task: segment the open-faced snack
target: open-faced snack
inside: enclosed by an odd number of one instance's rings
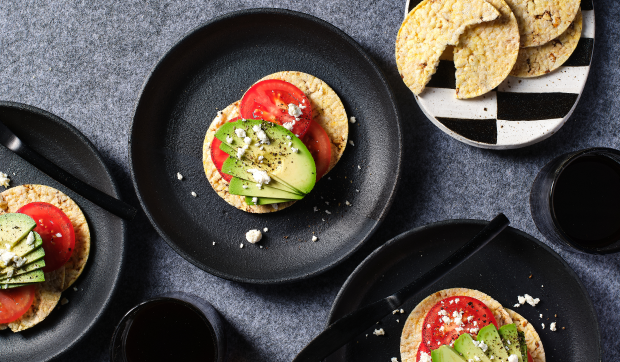
[[[312,186],[337,163],[345,149],[348,137],[348,121],[344,106],[335,92],[323,81],[309,74],[298,72],[280,72],[265,77],[257,82],[247,91],[242,100],[235,102],[218,113],[207,131],[203,145],[203,164],[206,176],[213,189],[228,203],[244,211],[255,213],[273,212],[288,207],[311,190],[310,181]],[[315,169],[302,170],[296,167],[309,158]],[[287,167],[294,163],[295,171],[286,171]],[[298,158],[300,162],[292,163],[290,157]]]
[[[420,94],[436,70],[440,57],[448,45],[455,45],[459,44],[459,38],[467,26],[495,20],[501,15],[492,5],[483,0],[424,0],[409,13],[402,24],[397,35],[395,53],[398,70],[406,85],[411,89],[414,94]]]
[[[506,0],[518,21],[521,38],[520,42],[522,47],[540,46],[560,36],[570,25],[573,21],[580,7],[580,0]]]
[[[528,323],[516,313],[511,314],[498,302],[486,294],[475,290],[463,288],[455,288],[438,291],[427,297],[415,307],[407,319],[401,337],[400,349],[402,362],[463,362],[472,360],[486,362],[509,361],[528,362],[528,354],[538,356],[537,362],[544,362],[544,352],[537,334],[527,330]],[[512,315],[517,319],[518,323],[513,320]]]
[[[517,77],[534,77],[546,74],[560,67],[570,56],[576,48],[581,36],[582,28],[582,15],[580,10],[571,24],[558,38],[554,39],[543,45],[533,47],[521,48],[516,62],[510,74]]]
[[[454,47],[454,62],[456,69],[456,97],[460,99],[472,98],[488,92],[495,88],[507,77],[516,61],[519,53],[519,30],[516,18],[504,0],[486,0],[498,10],[501,15],[495,20],[467,27],[459,39],[459,43]]]
[[[0,293],[7,294],[26,300],[31,296],[28,310],[7,310],[5,305],[0,312],[0,319],[4,320],[0,325],[0,329],[10,328],[15,332],[30,328],[45,319],[58,303],[62,292],[72,285],[84,269],[90,250],[90,232],[83,213],[74,201],[60,191],[44,185],[22,185],[7,190],[1,193],[4,208],[0,214],[0,225],[21,225],[23,232],[12,245],[2,245],[2,255],[15,255],[10,263],[3,263],[0,275]],[[20,220],[25,220],[25,224],[19,224]]]

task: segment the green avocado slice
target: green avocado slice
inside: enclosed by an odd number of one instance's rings
[[[251,173],[249,173],[245,170],[253,168],[254,167],[244,162],[233,157],[228,157],[223,164],[222,168],[222,172],[223,172],[237,178],[249,181],[254,181]],[[294,189],[287,185],[280,182],[273,177],[269,184],[268,183],[269,187],[273,188],[287,192],[300,195],[305,195]]]
[[[483,362],[491,362],[491,361],[480,348],[475,345],[472,338],[469,334],[465,333],[458,337],[454,342],[454,349],[465,357],[466,360],[471,360]]]
[[[251,163],[253,168],[264,170],[274,179],[292,187],[305,195],[310,192],[316,183],[316,166],[312,155],[302,141],[287,129],[274,123],[258,120],[240,120],[232,123],[226,123],[217,130],[215,136],[217,138],[229,147],[219,147],[231,156]],[[260,143],[260,131],[264,132],[268,138],[269,143]],[[250,142],[246,144],[243,137],[237,135],[236,130],[248,137]],[[242,155],[238,158],[237,149],[246,148]],[[233,142],[228,142],[227,138]]]
[[[0,284],[26,284],[45,281],[44,274],[41,269],[37,269],[37,270],[26,273],[16,276],[9,278],[4,278],[0,279]]]
[[[36,225],[35,221],[28,215],[17,213],[8,213],[0,215],[0,247],[4,248],[5,244],[8,243],[13,246],[20,240],[27,236],[27,235]]]
[[[490,360],[492,355],[494,360],[499,362],[504,361],[508,361],[509,354],[507,353],[501,338],[494,324],[490,324],[480,329],[477,335],[477,341],[483,342],[487,347],[485,351],[486,356],[490,358]]]
[[[34,239],[29,245],[28,242],[28,237],[30,233],[26,234],[28,235],[22,239],[12,247],[10,251],[21,257],[42,246],[42,240],[39,234],[33,231],[32,232]]]
[[[16,268],[9,267],[4,269],[0,274],[0,280],[5,279],[7,276],[8,270],[13,269],[13,273],[12,277],[27,273],[38,269],[42,269],[45,265],[45,262],[43,258],[40,259],[24,265],[20,268]]]
[[[436,349],[431,351],[431,357],[433,362],[466,362],[466,360],[453,349],[446,345],[443,345]]]
[[[255,197],[263,197],[285,199],[291,199],[298,200],[303,199],[304,196],[273,188],[267,185],[263,185],[258,189],[256,182],[253,182],[233,177],[229,185],[229,193],[235,195]]]
[[[527,362],[527,355],[524,361],[521,351],[520,343],[519,338],[518,331],[514,323],[500,327],[499,334],[507,351],[508,355],[516,355],[519,362]]]
[[[20,287],[33,284],[35,283],[24,283],[22,284],[0,284],[0,289],[7,289]]]
[[[292,201],[296,201],[294,200],[288,199],[268,198],[261,197],[257,199],[257,203],[255,203],[251,200],[254,198],[246,196],[245,200],[248,205],[265,205],[282,203]]]

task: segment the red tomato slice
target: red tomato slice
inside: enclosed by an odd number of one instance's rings
[[[254,84],[246,93],[243,98],[239,107],[241,116],[247,119],[259,119],[283,125],[289,122],[294,122],[291,132],[300,138],[304,136],[310,124],[312,117],[312,110],[308,99],[303,92],[293,85],[287,82],[279,80],[266,80]],[[288,104],[292,104],[299,106],[302,112],[297,121],[296,118],[289,114]]]
[[[311,121],[310,125],[302,140],[312,155],[316,165],[316,182],[328,171],[331,160],[331,143],[329,137],[326,132],[317,122]]]
[[[33,285],[21,286],[23,287],[12,288],[4,290],[0,290],[0,324],[10,323],[16,320],[24,314],[29,309],[33,302],[35,295],[35,286]]]
[[[33,218],[37,225],[34,229],[41,237],[43,241],[43,248],[45,252],[44,260],[46,265],[42,270],[46,273],[57,269],[66,263],[71,256],[75,245],[75,235],[73,227],[70,220],[63,211],[51,204],[43,202],[33,202],[23,206],[16,212],[25,214]]]
[[[497,327],[499,327],[490,309],[482,302],[474,298],[463,296],[455,296],[444,299],[436,304],[427,314],[423,324],[422,337],[422,344],[426,346],[430,349],[435,349],[443,345],[447,345],[452,346],[453,341],[457,339],[462,333],[468,333],[475,339],[480,329],[492,323]],[[447,324],[443,319],[445,317],[450,319]],[[456,322],[460,318],[460,325]]]
[[[527,352],[528,362],[533,362],[533,359],[529,351],[529,349]]]
[[[222,172],[222,167],[225,160],[230,156],[219,148],[222,141],[214,137],[211,143],[211,155],[212,161],[216,167],[222,178],[229,182],[230,182],[233,176],[226,174]],[[241,119],[241,117],[238,117],[228,121],[229,122],[234,122]]]

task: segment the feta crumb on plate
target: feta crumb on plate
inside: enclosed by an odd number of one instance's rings
[[[262,238],[262,233],[259,231],[261,230],[253,229],[247,232],[245,236],[247,241],[254,244],[255,243],[259,242]]]
[[[62,298],[60,302],[61,305],[64,305],[68,303],[69,302],[67,298]]]
[[[196,192],[192,191],[191,194],[193,197],[197,197],[197,196]]]
[[[331,212],[327,210],[324,211],[328,214],[331,214]]]
[[[381,329],[375,329],[373,333],[373,334],[377,336],[381,336],[385,335],[385,333],[383,329],[384,328],[379,328]]]
[[[349,140],[349,144],[352,146],[355,146],[354,142],[351,140]]]
[[[318,237],[313,235],[312,237],[312,241],[315,242],[318,240]]]
[[[243,248],[244,246],[244,245],[242,242],[240,245],[240,248]]]
[[[543,323],[541,323],[542,329],[545,329],[545,324]]]
[[[2,172],[0,172],[0,185],[5,186],[3,187],[8,188],[9,186],[10,179],[9,179],[8,175]]]
[[[266,226],[263,230],[264,232],[268,232],[268,228]]]
[[[352,122],[352,124],[356,123],[356,118],[353,116],[351,116],[349,120],[351,124]]]
[[[183,177],[178,171],[176,175],[178,180],[183,180]]]
[[[552,322],[549,327],[550,330],[555,332],[557,330],[556,327],[556,322]]]

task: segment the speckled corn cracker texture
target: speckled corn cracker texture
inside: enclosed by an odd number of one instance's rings
[[[419,303],[410,314],[407,319],[402,332],[400,344],[401,362],[416,362],[417,354],[419,346],[422,340],[422,331],[425,318],[429,310],[438,302],[446,298],[456,296],[468,296],[479,300],[485,304],[492,312],[499,326],[507,324],[514,323],[508,313],[501,305],[501,304],[486,294],[476,290],[464,288],[452,288],[439,291],[432,294]]]
[[[521,47],[530,47],[542,45],[558,37],[568,28],[575,18],[580,6],[580,0],[506,0],[517,20],[521,37]]]
[[[578,44],[582,30],[582,15],[580,10],[574,20],[567,30],[558,37],[543,45],[536,47],[521,48],[515,65],[510,74],[517,77],[534,77],[546,74],[560,67],[570,56],[574,51]]]
[[[545,352],[540,338],[538,334],[531,323],[530,323],[523,317],[517,313],[509,309],[505,309],[508,313],[517,327],[518,330],[524,332],[528,352],[530,353],[534,362],[546,362]]]
[[[516,18],[506,3],[502,0],[487,0],[501,13],[500,17],[493,21],[467,27],[465,31],[459,38],[459,43],[454,50],[454,61],[456,69],[456,97],[460,99],[472,98],[488,92],[496,87],[508,76],[516,61],[519,53],[519,30]]]
[[[328,171],[332,169],[341,157],[346,147],[348,136],[348,121],[344,106],[335,91],[324,82],[316,77],[305,73],[290,71],[285,71],[269,75],[259,80],[277,79],[289,82],[301,90],[309,99],[312,109],[313,120],[323,127],[330,139],[331,143],[332,155]],[[239,109],[240,100],[227,107],[218,114],[212,122],[206,134],[203,146],[203,165],[208,181],[219,196],[231,205],[241,210],[252,213],[266,213],[278,211],[292,205],[295,201],[277,204],[277,208],[271,205],[248,205],[245,201],[245,196],[232,195],[228,191],[228,182],[223,179],[211,159],[211,143],[218,128],[226,122],[239,116]]]
[[[397,66],[402,79],[415,95],[420,94],[435,72],[441,55],[448,45],[457,45],[461,34],[465,31],[466,26],[494,20],[501,15],[493,6],[483,0],[424,0],[407,15],[400,28],[397,36],[395,53]]]

